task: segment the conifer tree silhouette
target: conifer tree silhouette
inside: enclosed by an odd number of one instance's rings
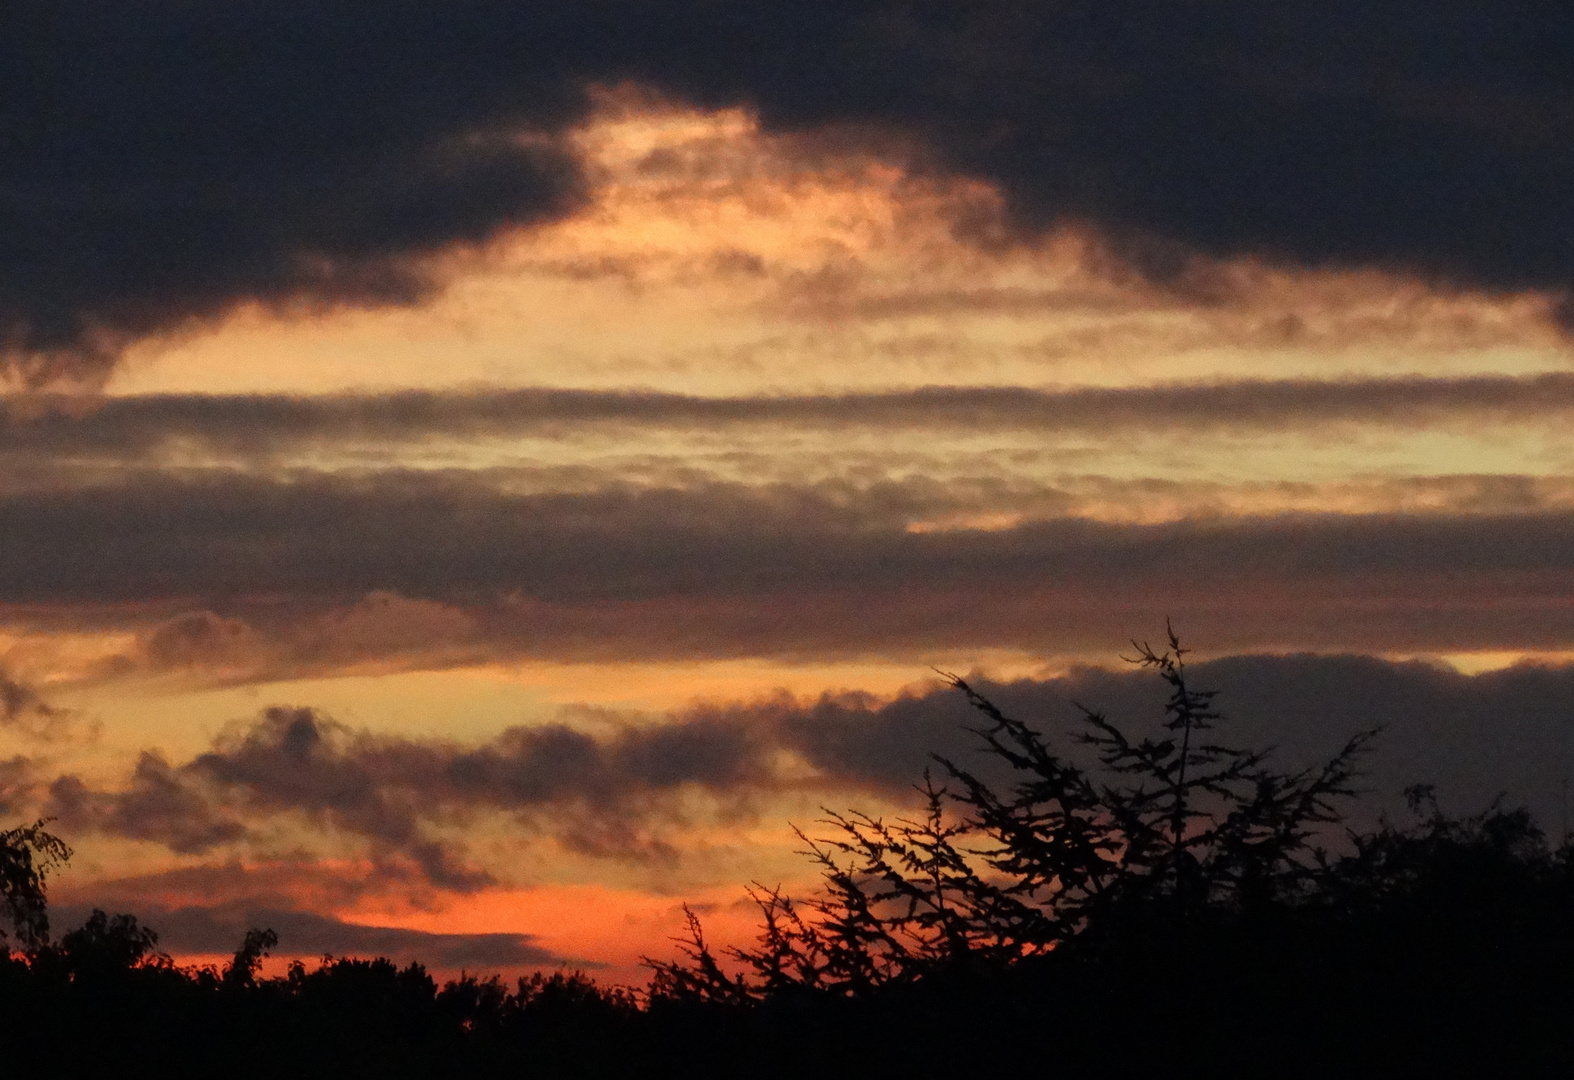
[[[974,730],[990,754],[1009,768],[1013,783],[1002,789],[943,756],[935,759],[946,780],[924,774],[921,814],[888,820],[856,811],[826,813],[827,838],[797,833],[822,872],[823,894],[798,902],[758,883],[750,893],[763,918],[756,946],[727,951],[744,973],[728,977],[707,945],[692,912],[681,961],[653,961],[657,992],[677,992],[719,1002],[762,999],[796,988],[856,996],[883,986],[981,965],[1008,964],[1067,947],[1182,939],[1192,921],[1234,917],[1303,898],[1330,860],[1317,842],[1319,831],[1341,822],[1339,800],[1352,796],[1358,762],[1374,732],[1358,733],[1320,767],[1290,773],[1272,768],[1268,751],[1241,749],[1213,739],[1215,693],[1190,685],[1181,641],[1169,625],[1163,649],[1139,642],[1128,661],[1156,673],[1170,689],[1159,732],[1138,738],[1100,712],[1082,707],[1077,742],[1091,750],[1098,767],[1084,766],[1057,752],[1041,732],[1006,714],[960,676],[941,673],[988,721]]]

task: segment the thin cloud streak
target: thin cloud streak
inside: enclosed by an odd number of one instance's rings
[[[166,908],[137,895],[97,896],[98,905],[128,909],[159,934],[159,948],[177,955],[221,956],[235,952],[249,928],[271,928],[280,936],[275,954],[286,957],[386,957],[402,964],[418,962],[442,972],[463,969],[491,971],[570,964],[582,968],[599,967],[595,962],[560,956],[536,943],[533,935],[508,933],[443,933],[363,924],[309,911],[241,905]],[[81,905],[51,905],[51,916],[56,925],[66,928],[83,922],[91,910]]]
[[[1338,581],[1371,574],[1396,583],[1424,581],[1429,575],[1561,575],[1570,569],[1566,539],[1574,520],[1567,511],[1467,514],[1286,515],[1262,518],[1210,518],[1131,526],[1076,519],[1029,521],[1010,529],[919,532],[906,527],[911,506],[861,506],[858,490],[710,485],[693,489],[619,489],[515,496],[459,476],[407,474],[272,482],[234,474],[190,482],[153,476],[133,485],[17,495],[0,501],[0,598],[9,603],[152,602],[191,597],[354,597],[380,589],[431,599],[505,595],[542,601],[621,601],[673,596],[764,597],[784,591],[871,591],[922,584],[946,589],[1019,583],[1025,576],[1049,583],[1101,582],[1137,573],[1160,579],[1182,574],[1209,587],[1239,580]]]
[[[1348,422],[1410,429],[1451,422],[1474,424],[1556,419],[1574,411],[1574,374],[1554,372],[1533,376],[1409,377],[1333,381],[1263,380],[1109,388],[929,387],[894,392],[791,396],[711,397],[650,392],[559,389],[491,389],[449,393],[407,391],[376,395],[151,395],[45,409],[39,401],[0,417],[0,455],[86,455],[133,458],[171,447],[265,455],[300,446],[524,435],[554,438],[594,429],[719,430],[772,425],[800,428],[972,429],[977,431],[1262,430],[1306,429]]]

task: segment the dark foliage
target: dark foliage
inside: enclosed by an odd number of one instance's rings
[[[46,821],[40,820],[32,824],[0,832],[0,895],[15,941],[24,948],[31,948],[47,941],[49,932],[44,883],[49,872],[68,861],[71,851],[63,841],[45,830]],[[7,930],[0,925],[0,948],[6,948]]]
[[[833,837],[817,841],[799,833],[824,871],[825,894],[803,906],[771,889],[754,892],[765,922],[758,948],[734,953],[753,978],[723,976],[693,920],[685,961],[655,964],[659,992],[756,1001],[792,986],[853,996],[893,982],[911,982],[960,968],[1008,964],[1071,949],[1083,953],[1179,939],[1199,924],[1248,919],[1314,898],[1328,869],[1328,856],[1314,842],[1319,832],[1341,821],[1336,800],[1350,796],[1358,757],[1373,733],[1359,734],[1322,767],[1288,774],[1270,767],[1267,752],[1236,749],[1211,740],[1213,694],[1188,685],[1181,644],[1171,630],[1166,651],[1140,645],[1134,662],[1154,670],[1170,688],[1166,718],[1159,733],[1136,740],[1102,714],[1085,708],[1078,740],[1098,764],[1089,768],[1054,752],[1038,731],[1005,715],[958,676],[947,677],[989,721],[977,732],[991,755],[1009,766],[1017,782],[1001,791],[948,759],[936,759],[955,789],[924,777],[922,815],[889,822],[860,813],[829,813]]]
[[[986,722],[977,729],[988,756],[1010,769],[1012,784],[986,783],[979,772],[939,758],[915,817],[887,820],[854,812],[828,816],[829,837],[804,841],[825,874],[822,894],[802,900],[756,886],[762,929],[753,948],[715,952],[692,914],[679,960],[652,962],[654,977],[642,995],[563,971],[514,982],[468,976],[439,985],[422,966],[335,957],[263,978],[260,961],[279,943],[271,930],[250,930],[225,970],[179,968],[157,950],[158,936],[131,916],[96,913],[53,945],[39,929],[0,965],[0,1039],[14,1074],[146,1076],[210,1072],[226,1076],[604,1076],[671,1072],[691,1076],[801,1077],[828,1070],[973,1076],[1002,1072],[1122,1077],[1567,1076],[1574,1064],[1574,851],[1550,845],[1526,812],[1496,806],[1465,819],[1444,815],[1424,786],[1410,791],[1413,821],[1355,834],[1342,828],[1340,802],[1351,795],[1365,734],[1317,769],[1280,772],[1264,752],[1235,749],[1216,736],[1212,695],[1188,684],[1183,651],[1172,634],[1164,650],[1141,647],[1135,661],[1156,672],[1171,690],[1164,723],[1142,738],[1091,709],[1069,754],[953,677]],[[35,827],[10,833],[7,851],[63,859],[68,852]],[[24,882],[42,912],[41,862]]]
[[[1188,684],[1182,647],[1172,631],[1163,651],[1140,645],[1133,661],[1158,673],[1171,693],[1158,731],[1139,739],[1097,711],[1084,709],[1080,760],[1055,751],[1041,733],[1003,713],[960,678],[947,676],[987,720],[977,731],[991,757],[1009,767],[1015,783],[993,786],[951,760],[935,759],[945,782],[925,776],[919,816],[887,820],[859,813],[828,813],[826,839],[800,835],[823,870],[824,892],[803,902],[756,886],[763,921],[757,944],[717,959],[693,917],[680,960],[654,962],[653,1001],[709,1010],[776,1042],[769,1059],[783,1076],[816,1064],[789,1032],[806,1024],[830,1046],[872,1068],[1059,1071],[1125,1076],[1567,1075],[1574,1062],[1574,1036],[1563,1021],[1574,1001],[1574,850],[1551,847],[1525,811],[1498,807],[1462,820],[1441,813],[1424,787],[1410,792],[1416,821],[1359,834],[1344,828],[1339,804],[1353,795],[1360,755],[1375,732],[1359,733],[1321,767],[1285,773],[1272,766],[1267,751],[1237,749],[1214,738],[1213,694]]]

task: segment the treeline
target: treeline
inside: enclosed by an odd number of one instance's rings
[[[0,835],[0,871],[17,946],[0,965],[0,1027],[6,1065],[59,1075],[137,1076],[203,1070],[226,1076],[608,1076],[663,1071],[699,1076],[801,1077],[829,1070],[969,1076],[1007,1069],[1037,1075],[1140,1077],[1574,1076],[1574,849],[1549,842],[1525,812],[1496,806],[1469,818],[1447,817],[1423,787],[1410,791],[1413,820],[1354,833],[1343,825],[1369,732],[1315,769],[1283,772],[1264,751],[1233,748],[1215,736],[1212,695],[1188,685],[1182,647],[1172,634],[1163,649],[1140,648],[1136,661],[1154,670],[1171,691],[1163,724],[1142,737],[1090,710],[1070,755],[954,678],[981,716],[978,734],[1004,781],[941,759],[923,784],[924,810],[909,820],[834,813],[804,844],[825,874],[821,894],[800,900],[757,886],[762,928],[754,946],[715,953],[696,919],[676,959],[655,959],[646,989],[605,988],[576,973],[438,983],[420,966],[341,958],[259,979],[260,958],[277,943],[269,930],[251,931],[226,969],[181,969],[157,952],[156,937],[131,917],[99,914],[53,941],[42,902],[43,875],[69,853],[40,827]]]

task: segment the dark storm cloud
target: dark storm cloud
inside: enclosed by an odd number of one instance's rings
[[[127,337],[220,311],[235,301],[350,303],[400,302],[422,295],[428,284],[408,259],[454,242],[483,240],[504,225],[558,213],[571,202],[576,183],[571,165],[551,143],[527,136],[558,129],[581,111],[580,94],[559,60],[565,39],[553,5],[268,2],[242,5],[193,2],[80,0],[8,5],[0,54],[10,84],[0,114],[5,153],[0,169],[0,342],[26,372],[104,362]]]
[[[558,435],[595,428],[705,430],[777,425],[813,428],[872,427],[978,430],[1104,431],[1114,429],[1228,428],[1270,430],[1344,422],[1408,426],[1556,417],[1574,410],[1574,374],[1550,373],[1527,377],[1481,376],[1430,379],[1413,377],[1339,381],[1290,380],[1055,390],[1014,387],[931,387],[906,391],[793,396],[705,397],[651,392],[535,389],[313,396],[255,395],[168,395],[109,399],[88,412],[39,411],[0,414],[0,456],[135,457],[165,448],[261,455],[309,446],[497,435]]]
[[[477,872],[461,881],[451,871],[466,858],[462,847],[425,838],[425,829],[481,812],[503,812],[587,855],[618,859],[681,858],[677,849],[654,851],[650,842],[675,820],[664,796],[698,788],[761,812],[751,797],[806,787],[831,804],[908,794],[936,751],[967,767],[991,768],[971,730],[981,718],[950,688],[931,688],[884,702],[849,692],[802,703],[785,696],[747,704],[706,705],[595,735],[560,724],[512,729],[480,746],[380,736],[348,729],[309,709],[275,708],[188,762],[159,768],[181,797],[148,801],[142,765],[125,790],[89,794],[75,777],[59,777],[52,786],[62,829],[86,829],[160,842],[180,852],[215,850],[241,837],[210,833],[212,821],[225,815],[260,828],[279,815],[302,815],[315,826],[365,838],[384,856],[401,855],[438,888],[469,889],[487,883]],[[1365,765],[1368,794],[1358,806],[1361,817],[1397,811],[1407,785],[1432,782],[1451,812],[1473,812],[1500,795],[1534,810],[1547,828],[1562,828],[1574,759],[1574,668],[1522,666],[1472,677],[1439,667],[1356,656],[1235,656],[1193,666],[1193,684],[1219,690],[1221,741],[1274,747],[1282,766],[1307,767],[1335,752],[1357,730],[1385,729]],[[976,685],[1009,713],[1033,723],[1073,758],[1080,752],[1070,737],[1082,702],[1141,732],[1161,718],[1165,689],[1150,673],[1083,668],[1064,677],[999,684],[980,677]],[[96,815],[81,810],[90,797],[102,808]]]
[[[1403,818],[1402,791],[1413,783],[1435,783],[1446,810],[1457,813],[1475,812],[1502,794],[1511,805],[1528,805],[1550,832],[1561,829],[1574,805],[1565,785],[1574,779],[1574,667],[1522,665],[1472,676],[1426,662],[1391,662],[1368,655],[1233,656],[1192,665],[1193,685],[1219,690],[1217,703],[1225,718],[1215,734],[1236,744],[1274,746],[1277,759],[1287,766],[1304,767],[1334,754],[1355,731],[1383,728],[1365,762],[1359,813],[1368,821],[1379,811]],[[1083,669],[1066,678],[987,685],[986,692],[1012,715],[1031,719],[1046,733],[1069,732],[1076,727],[1076,702],[1104,711],[1112,718],[1146,725],[1160,716],[1165,689],[1151,674],[1135,670]],[[899,727],[938,732],[959,710],[940,693],[886,706],[893,714],[888,722],[860,733],[860,740],[878,732],[874,747],[889,746]],[[966,754],[965,742],[954,735],[947,746]]]
[[[399,963],[420,962],[440,971],[468,968],[487,970],[573,963],[580,967],[596,966],[557,955],[535,943],[533,935],[502,933],[439,933],[352,923],[330,916],[305,911],[234,904],[206,907],[164,908],[135,896],[101,897],[102,904],[126,908],[159,934],[159,948],[176,954],[221,955],[235,952],[249,928],[272,928],[279,936],[277,955],[302,957],[340,956],[387,957]],[[63,929],[84,922],[91,909],[85,905],[50,905],[53,924]]]
[[[586,86],[630,79],[700,105],[752,104],[770,130],[868,132],[883,146],[906,139],[933,166],[994,181],[1024,228],[1081,220],[1100,226],[1148,273],[1175,278],[1191,255],[1256,255],[1303,264],[1377,265],[1489,288],[1566,287],[1574,274],[1574,160],[1566,150],[1574,122],[1574,16],[1554,0],[1291,0],[994,0],[962,5],[869,0],[505,2],[501,0],[267,0],[243,5],[185,0],[26,0],[6,6],[0,60],[9,80],[0,120],[0,341],[16,367],[36,378],[104,364],[126,338],[221,310],[237,301],[349,303],[406,302],[429,286],[410,259],[565,210],[579,184],[556,136],[587,113]]]

